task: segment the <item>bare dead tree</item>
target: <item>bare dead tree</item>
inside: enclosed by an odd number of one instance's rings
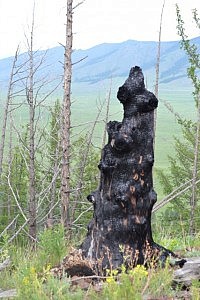
[[[27,48],[27,52],[23,57],[23,62],[21,72],[19,75],[20,85],[25,93],[24,98],[22,95],[23,102],[22,104],[24,108],[28,107],[29,118],[28,123],[28,131],[27,144],[25,145],[20,131],[15,124],[14,127],[20,142],[24,149],[23,158],[25,163],[28,167],[29,181],[28,202],[28,220],[29,218],[28,227],[29,227],[28,234],[30,241],[36,242],[37,236],[37,230],[38,208],[39,199],[40,195],[42,194],[41,190],[46,190],[47,180],[47,175],[43,173],[43,178],[40,182],[40,187],[38,184],[38,173],[42,174],[38,168],[38,161],[40,158],[40,166],[42,163],[43,171],[41,172],[45,172],[45,159],[42,154],[43,150],[45,147],[44,135],[45,125],[41,126],[42,112],[46,109],[45,104],[45,100],[57,89],[61,82],[56,81],[56,83],[52,84],[53,80],[48,77],[41,68],[46,67],[45,62],[47,51],[41,54],[36,50],[34,50],[34,38],[35,16],[35,4],[33,7],[32,20],[30,28],[30,34],[25,36]],[[51,83],[52,86],[48,92],[42,90]]]
[[[11,112],[8,114],[10,115],[10,119],[9,134],[9,144],[8,161],[8,166],[11,166],[12,162],[13,148],[13,119],[11,115],[13,113]],[[9,189],[8,193],[7,204],[7,212],[8,220],[9,222],[11,218],[11,214],[12,198],[11,192]]]
[[[27,83],[26,91],[26,95],[27,101],[29,108],[29,144],[28,148],[29,154],[29,206],[29,235],[34,239],[36,239],[36,232],[37,228],[36,221],[36,201],[35,178],[35,117],[34,96],[33,92],[34,76],[34,58],[33,48],[34,26],[34,20],[35,8],[34,6],[33,11],[31,28],[30,37],[30,43],[28,42],[29,72]]]
[[[16,75],[17,71],[15,70],[17,61],[19,48],[17,48],[14,58],[11,70],[9,83],[5,107],[3,121],[1,137],[0,148],[0,181],[1,183],[2,168],[4,152],[5,144],[6,131],[8,115],[9,111],[9,107],[12,96],[12,91],[14,83],[14,76]]]
[[[3,178],[4,174],[7,179],[7,165],[9,170],[10,168],[12,158],[13,136],[12,112],[16,109],[13,105],[13,101],[15,97],[19,96],[21,90],[15,90],[15,88],[19,82],[18,76],[21,71],[21,65],[17,65],[19,54],[19,47],[17,47],[11,68],[6,99],[4,112],[3,121],[1,132],[0,151],[0,183],[2,187],[9,186],[4,182]],[[8,188],[5,196],[2,200],[2,207],[7,207],[7,211],[6,213],[8,222],[12,218],[11,213],[14,213],[14,210],[12,208],[12,191]],[[8,136],[8,147],[7,156],[4,160],[5,154],[6,140],[6,136]],[[5,171],[3,175],[3,161],[5,164]],[[10,118],[10,127],[8,130],[8,121]],[[5,210],[4,213],[5,215]]]
[[[32,22],[30,28],[30,34],[25,35],[27,48],[27,52],[19,56],[17,49],[11,72],[6,107],[5,116],[14,111],[16,112],[17,120],[16,123],[14,112],[11,117],[11,128],[15,130],[16,140],[12,138],[12,133],[10,129],[10,140],[7,154],[6,166],[3,178],[8,181],[3,183],[6,187],[5,207],[10,215],[10,220],[12,220],[14,214],[20,212],[21,216],[27,221],[26,226],[28,226],[28,235],[31,241],[36,241],[37,226],[38,218],[45,215],[49,208],[49,188],[48,195],[44,197],[45,191],[49,182],[46,174],[49,170],[45,169],[47,161],[43,154],[43,150],[45,146],[44,135],[44,129],[45,125],[41,125],[41,121],[42,113],[46,110],[45,101],[55,90],[61,83],[57,77],[53,79],[47,76],[42,69],[43,65],[46,67],[45,62],[47,51],[41,53],[34,49],[34,28],[35,24],[34,20],[35,10],[34,6]],[[23,162],[23,168],[25,164],[25,173],[22,190],[21,187],[20,178],[13,174],[13,169],[16,165],[16,159],[13,159],[15,154],[19,160]],[[26,141],[24,138],[24,131],[18,118],[21,112],[18,108],[25,111],[25,116],[29,116],[27,136]],[[3,163],[3,157],[5,134],[7,138],[6,125],[2,127],[4,131],[2,135],[0,155]],[[51,92],[43,92],[42,89],[46,89],[51,81]],[[37,184],[43,175],[44,179],[41,185]],[[42,168],[38,169],[38,163],[39,159]],[[16,227],[20,227],[21,217],[20,219]],[[45,199],[44,201],[39,199],[40,196]],[[54,180],[52,180],[51,185],[54,185]],[[6,118],[4,124],[8,123]],[[29,180],[26,178],[29,173]],[[54,79],[56,83],[52,85]],[[1,164],[1,174],[2,172],[2,162]],[[37,204],[41,202],[41,207]],[[19,150],[17,154],[15,150]],[[22,169],[20,165],[18,169]],[[18,143],[11,145],[14,142]],[[28,199],[25,198],[28,194]],[[44,210],[43,214],[40,212]]]
[[[160,19],[159,34],[158,44],[157,53],[156,70],[156,74],[155,91],[155,95],[157,99],[158,97],[159,81],[160,65],[160,61],[161,43],[162,25],[163,15],[165,3],[165,0],[163,1],[163,5],[162,7]],[[157,109],[155,109],[154,112],[154,149],[155,147],[155,135],[156,129],[157,113]]]
[[[72,30],[73,14],[73,10],[72,6],[73,4],[73,0],[67,0],[67,11],[66,36],[66,40],[64,58],[64,88],[62,118],[61,139],[62,137],[62,156],[61,179],[61,222],[65,227],[69,227],[69,209],[70,187],[70,168],[69,164],[70,156],[70,132],[71,122],[70,118],[71,110],[71,89],[72,67],[72,58],[71,60],[72,52],[72,45],[73,35]]]
[[[161,43],[162,27],[163,15],[165,4],[165,0],[163,2],[161,13],[160,20],[159,33],[158,46],[157,53],[156,70],[156,75],[155,92],[155,96],[158,98],[159,81],[160,62]]]

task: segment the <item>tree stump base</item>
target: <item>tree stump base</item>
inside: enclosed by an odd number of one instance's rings
[[[93,262],[89,260],[84,258],[82,254],[82,250],[78,249],[72,249],[69,254],[63,259],[60,265],[55,267],[51,269],[51,273],[55,276],[59,278],[62,278],[64,274],[66,274],[71,277],[76,276],[81,276],[79,277],[86,276],[91,276],[95,275],[94,267],[94,263]]]

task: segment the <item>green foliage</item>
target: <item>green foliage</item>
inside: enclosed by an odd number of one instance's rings
[[[29,166],[28,142],[28,126],[22,126],[21,138],[11,151],[12,156],[10,161],[8,160],[4,165],[3,175],[3,179],[0,186],[1,193],[3,196],[1,200],[4,204],[3,212],[1,218],[5,221],[1,223],[2,227],[2,231],[18,214],[18,217],[15,223],[9,229],[10,234],[12,235],[14,231],[20,228],[28,217],[29,174],[28,166]],[[44,187],[41,183],[42,179],[42,171],[41,167],[42,163],[42,159],[40,151],[38,151],[36,156],[35,163],[35,173],[36,179],[35,181],[37,194],[38,196]],[[20,240],[20,234],[15,238]],[[36,196],[39,202],[39,197]]]
[[[171,297],[176,293],[171,289],[172,275],[172,271],[168,267],[161,269],[154,270],[152,269],[147,270],[142,266],[138,265],[138,266],[126,272],[123,265],[121,271],[117,274],[113,271],[106,280],[106,282],[103,286],[103,290],[99,294],[93,293],[92,295],[92,299],[106,299],[110,300],[127,299],[132,299],[141,300],[148,296],[149,298],[153,299],[164,296],[165,297]]]
[[[75,292],[70,292],[70,285],[71,284],[67,283],[67,278],[63,278],[62,280],[57,279],[52,276],[50,270],[50,266],[43,268],[41,272],[38,272],[36,268],[31,264],[27,263],[15,273],[14,277],[17,284],[17,295],[16,299],[44,300],[53,299],[58,300],[79,299],[83,299],[83,293],[80,289]]]
[[[85,295],[85,292],[80,289],[77,289],[73,292],[71,291],[70,284],[67,280],[66,278],[61,279],[61,280],[51,277],[49,277],[45,285],[44,287],[43,285],[43,295],[47,298],[36,298],[39,300],[47,299],[60,300],[83,300]]]
[[[121,269],[115,270],[108,270],[106,279],[100,280],[100,291],[97,292],[91,285],[87,291],[72,287],[70,279],[65,274],[61,280],[52,276],[51,271],[52,263],[59,263],[61,256],[67,255],[69,250],[65,246],[65,240],[63,234],[63,228],[59,226],[54,229],[49,229],[41,232],[37,251],[33,252],[29,247],[25,247],[21,248],[8,245],[5,238],[5,245],[11,259],[12,263],[10,268],[0,272],[1,289],[7,289],[14,288],[18,291],[16,299],[24,299],[37,300],[54,299],[58,300],[75,299],[79,300],[86,299],[91,300],[96,299],[103,300],[134,299],[138,300],[148,298],[148,299],[169,298],[176,298],[178,290],[172,288],[173,276],[173,270],[166,264],[166,268],[148,269],[139,265],[127,272],[125,267],[122,265]],[[165,246],[171,246],[177,250],[179,246],[179,251],[185,251],[185,247],[195,247],[200,250],[199,235],[194,238],[187,237],[185,241],[181,237],[172,239],[164,233],[163,229],[157,232],[157,239],[162,242]],[[194,281],[191,288],[191,297],[196,300],[200,290],[199,283]],[[63,253],[58,249],[63,248]]]
[[[64,229],[62,225],[57,225],[52,228],[48,229],[44,229],[39,235],[39,249],[40,247],[39,253],[39,257],[43,265],[49,264],[53,266],[61,262],[66,253],[66,248],[67,246],[65,237],[65,233]]]
[[[192,283],[191,289],[192,299],[193,300],[200,300],[200,281],[198,280],[194,280]]]
[[[196,45],[195,44],[191,44],[186,33],[185,34],[184,22],[182,19],[178,5],[176,3],[176,7],[178,26],[177,24],[178,33],[181,38],[181,45],[187,54],[190,65],[187,71],[188,71],[188,77],[192,80],[193,88],[194,86],[194,91],[193,93],[197,108],[199,106],[198,101],[199,103],[200,85],[200,81],[198,76],[198,72],[200,67],[200,54],[198,53],[198,49]],[[193,18],[195,22],[197,27],[200,28],[200,20],[198,16],[198,12],[195,8],[193,11]]]
[[[98,173],[98,166],[97,168],[100,158],[100,151],[97,151],[92,144],[87,145],[87,139],[88,139],[87,135],[85,136],[80,136],[72,145],[72,152],[73,154],[71,170],[72,169],[71,179],[72,187],[75,188],[77,184],[80,179],[82,180],[82,184],[81,197],[83,199],[87,197],[87,195],[97,187]],[[81,172],[82,174],[82,178],[80,178]],[[88,152],[87,154],[86,156],[86,152]]]
[[[72,212],[75,207],[75,212],[73,217],[72,222],[78,218],[76,225],[86,227],[88,223],[92,216],[92,211],[87,211],[91,205],[87,200],[87,196],[93,191],[97,189],[99,172],[98,167],[97,168],[100,158],[100,151],[97,151],[91,143],[88,144],[89,134],[85,136],[80,136],[77,140],[73,142],[71,151],[72,155],[71,168],[71,186],[74,191],[71,196],[71,202],[70,204]],[[79,217],[82,212],[84,214],[79,218]]]
[[[2,213],[0,217],[1,224],[0,229],[4,229],[14,218],[18,213],[19,215],[13,227],[16,226],[16,229],[24,223],[24,219],[20,211],[19,207],[21,207],[21,210],[25,212],[27,211],[27,202],[28,180],[28,172],[26,163],[27,161],[27,155],[24,156],[24,149],[20,145],[16,145],[12,150],[12,158],[11,162],[7,162],[4,166],[1,184],[0,187],[0,201],[3,205],[3,209]],[[22,135],[22,139],[23,147],[27,144],[27,127],[25,127]],[[8,230],[12,231],[12,227]]]
[[[46,130],[37,131],[37,135],[41,137],[36,142],[35,169],[36,178],[35,182],[36,186],[36,198],[38,209],[37,214],[38,230],[44,228],[45,221],[50,219],[54,223],[59,223],[60,219],[60,166],[62,158],[62,152],[60,142],[60,123],[61,107],[58,100],[50,110],[50,116],[49,123]],[[18,215],[15,223],[9,229],[11,235],[24,224],[25,220],[24,214],[27,218],[28,214],[29,176],[28,163],[29,165],[28,144],[28,125],[22,128],[21,138],[12,150],[12,158],[11,163],[5,162],[4,169],[3,180],[0,186],[0,202],[2,206],[2,212],[0,218],[0,230],[3,231],[6,226]],[[86,198],[89,193],[94,190],[97,186],[99,153],[90,142],[90,135],[89,133],[72,140],[70,169],[71,173],[70,183],[72,192],[70,203],[71,223],[78,218],[77,224],[73,224],[74,228],[86,227],[92,216],[92,212],[87,209],[91,206]],[[15,239],[19,241],[24,239],[23,230]],[[38,148],[39,143],[44,145]],[[79,218],[81,212],[83,215]]]
[[[71,294],[69,283],[67,283],[68,278],[58,279],[53,277],[50,270],[53,267],[60,262],[63,257],[67,254],[67,243],[64,234],[64,230],[62,226],[55,226],[55,228],[45,230],[39,234],[38,247],[36,252],[33,252],[32,249],[27,246],[22,248],[18,246],[8,245],[6,235],[5,237],[5,241],[2,241],[1,246],[5,246],[6,253],[9,254],[12,263],[10,269],[6,269],[0,273],[1,288],[5,289],[14,288],[17,290],[17,295],[16,299],[31,299],[35,300],[52,299],[82,299],[83,295],[83,292],[79,290]]]
[[[194,152],[195,136],[196,125],[190,120],[188,121],[179,119],[179,124],[181,125],[182,133],[182,138],[175,138],[175,157],[168,156],[169,162],[169,169],[167,173],[161,170],[157,170],[157,174],[165,194],[169,194],[177,187],[186,182],[191,183],[192,174],[193,170]],[[190,208],[191,188],[186,191],[171,201],[162,213],[160,213],[160,217],[162,221],[163,226],[171,226],[172,234],[178,234],[183,231],[187,234],[189,230]],[[198,229],[200,224],[200,202],[197,203],[194,219],[195,223],[195,228]],[[197,185],[197,199],[200,195],[200,182]],[[200,167],[200,162],[198,162],[198,170]],[[198,181],[200,178],[198,174],[197,179]],[[200,155],[200,149],[199,152]]]
[[[6,232],[1,236],[0,241],[0,263],[4,262],[5,260],[9,258],[9,246],[8,244],[9,236]]]
[[[175,189],[188,181],[188,186],[191,185],[191,187],[182,193],[172,201],[161,215],[161,217],[164,221],[164,223],[170,223],[173,232],[177,233],[181,231],[188,232],[193,232],[198,230],[200,223],[200,201],[198,201],[200,194],[200,184],[198,183],[199,177],[198,171],[200,167],[199,157],[200,153],[199,140],[200,104],[200,82],[199,78],[200,58],[196,44],[191,44],[185,32],[184,23],[182,19],[178,5],[176,5],[178,26],[177,24],[178,32],[181,38],[181,46],[187,54],[189,62],[188,75],[192,82],[194,89],[193,94],[195,102],[197,114],[197,121],[188,120],[177,118],[178,122],[181,127],[182,134],[182,138],[176,137],[174,138],[175,142],[175,156],[169,156],[169,162],[170,166],[168,172],[165,173],[161,170],[158,171],[158,175],[163,188],[164,193],[169,194]],[[197,26],[200,27],[197,11],[194,9],[193,16]]]
[[[50,108],[50,132],[49,136],[50,136],[49,142],[47,146],[49,149],[49,153],[52,160],[52,158],[56,158],[56,150],[58,143],[59,145],[60,128],[61,110],[61,106],[59,100],[57,100],[52,108]]]

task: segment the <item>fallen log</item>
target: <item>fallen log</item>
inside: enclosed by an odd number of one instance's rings
[[[194,280],[200,281],[200,257],[190,257],[192,258],[187,258],[185,259],[186,261],[183,266],[183,267],[174,271],[174,283],[177,284],[184,285],[182,286],[188,287],[191,285]]]
[[[9,267],[11,263],[10,258],[8,258],[1,263],[0,264],[0,271],[1,271],[8,267],[8,265]]]
[[[4,298],[8,299],[12,297],[16,297],[17,296],[17,292],[16,289],[12,289],[4,291],[0,289],[0,298]]]

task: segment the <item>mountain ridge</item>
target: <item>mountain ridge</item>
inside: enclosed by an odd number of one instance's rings
[[[137,65],[141,67],[150,85],[153,85],[155,80],[155,71],[158,43],[154,41],[144,41],[128,40],[120,43],[105,43],[97,45],[88,49],[75,49],[72,54],[73,68],[73,73],[72,82],[76,87],[80,84],[88,86],[96,85],[101,82],[113,78],[126,78],[131,67]],[[180,47],[179,41],[164,42],[164,40],[161,44],[160,67],[160,84],[164,87],[175,86],[179,86],[183,85],[183,88],[190,88],[190,83],[187,77],[188,60],[186,55]],[[45,64],[42,69],[50,76],[60,78],[63,72],[63,65],[59,62],[63,61],[64,53],[64,49],[61,45],[47,50],[47,52],[44,50],[38,51],[37,55],[41,56],[46,53]],[[0,60],[0,87],[4,89],[8,81],[13,58],[9,57]],[[200,36],[191,40],[200,50]],[[19,63],[25,59],[27,53],[23,53],[19,55]]]

